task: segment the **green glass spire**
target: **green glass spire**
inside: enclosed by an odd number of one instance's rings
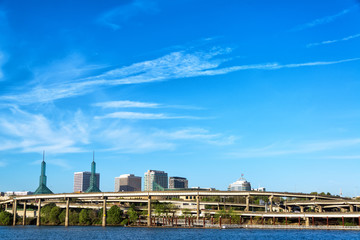
[[[99,188],[96,185],[97,180],[96,177],[96,164],[94,160],[94,151],[93,154],[93,160],[91,165],[91,169],[90,184],[89,188],[85,191],[86,193],[93,192],[101,192]]]
[[[46,170],[46,164],[44,160],[45,154],[45,152],[43,152],[43,160],[41,164],[41,173],[39,182],[39,186],[34,193],[35,194],[53,194],[53,193],[46,185],[47,178],[45,174]]]

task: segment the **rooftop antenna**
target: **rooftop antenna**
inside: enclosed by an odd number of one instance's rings
[[[94,161],[94,149],[93,151],[93,163]]]
[[[45,150],[43,150],[43,161],[44,163],[45,154]]]

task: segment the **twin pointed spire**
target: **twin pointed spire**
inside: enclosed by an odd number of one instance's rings
[[[35,194],[53,194],[53,193],[46,185],[47,180],[46,173],[45,153],[45,151],[43,151],[43,160],[41,164],[41,173],[39,181],[39,186],[34,193]],[[97,185],[97,181],[96,171],[95,154],[93,150],[93,160],[91,164],[91,170],[90,185],[88,189],[84,192],[101,192]]]

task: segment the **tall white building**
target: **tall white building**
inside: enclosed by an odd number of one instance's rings
[[[141,191],[141,177],[135,176],[132,174],[124,174],[117,177],[115,179],[115,192],[126,191]]]
[[[74,192],[84,192],[89,188],[90,184],[90,182],[91,172],[75,172],[74,175]],[[96,178],[96,185],[99,189],[100,178],[100,174],[98,173],[95,174]]]
[[[168,174],[163,171],[152,170],[148,170],[144,175],[144,190],[147,191],[158,191],[163,190],[168,188]]]

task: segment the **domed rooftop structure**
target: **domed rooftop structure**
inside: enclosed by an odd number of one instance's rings
[[[243,174],[238,180],[233,183],[229,185],[228,190],[229,191],[251,191],[251,186],[250,182],[249,182],[245,180],[247,179],[243,178]]]

